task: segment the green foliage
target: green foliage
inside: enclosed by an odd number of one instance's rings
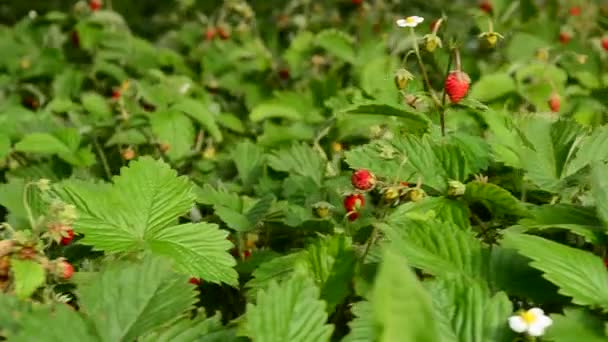
[[[260,290],[257,295],[256,305],[248,304],[243,330],[247,336],[257,341],[329,341],[333,330],[333,326],[324,324],[327,319],[324,302],[319,300],[319,290],[310,280],[296,276],[280,284],[273,281],[269,285],[267,290]]]
[[[194,200],[191,183],[186,178],[180,177],[164,163],[148,158],[143,158],[123,169],[121,175],[114,178],[114,185],[76,181],[67,181],[59,186],[58,191],[65,201],[76,206],[80,214],[75,227],[78,232],[85,234],[82,243],[91,245],[97,249],[112,253],[135,252],[145,250],[173,259],[180,270],[186,274],[200,276],[211,282],[236,283],[236,273],[232,268],[234,260],[226,251],[232,245],[226,239],[227,234],[212,224],[204,223],[177,224],[177,219],[192,207]]]

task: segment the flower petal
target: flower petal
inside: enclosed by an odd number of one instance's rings
[[[533,309],[529,309],[528,312],[534,315],[537,319],[541,316],[544,316],[544,311],[542,309],[538,308],[531,308]]]
[[[534,323],[537,324],[541,325],[545,328],[551,326],[552,324],[553,323],[551,318],[545,315],[538,317],[537,322]]]
[[[408,24],[406,19],[402,18],[403,19],[398,19],[396,22],[397,25],[401,27],[407,27]]]
[[[527,330],[527,334],[534,337],[542,336],[544,334],[545,330],[546,327],[540,324],[536,323],[530,325]]]
[[[528,325],[523,319],[523,318],[518,315],[514,316],[509,317],[508,322],[509,326],[513,331],[518,333],[522,333],[528,330]]]

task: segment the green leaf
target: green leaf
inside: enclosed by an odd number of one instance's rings
[[[596,306],[608,311],[608,275],[602,259],[588,252],[566,246],[540,237],[515,233],[505,233],[502,244],[504,247],[517,249],[519,253],[533,260],[529,265],[544,272],[544,277],[559,287],[559,293],[571,297],[574,304]]]
[[[249,222],[254,226],[261,222],[269,211],[276,198],[271,194],[267,194],[267,195],[258,200],[251,208],[247,211],[246,216]]]
[[[364,64],[358,68],[361,87],[365,92],[371,95],[376,99],[381,101],[384,103],[397,104],[399,97],[399,91],[395,86],[392,80],[395,71],[398,67],[398,63],[394,57],[383,55],[381,55]]]
[[[285,148],[275,152],[268,157],[268,163],[270,167],[278,171],[293,173],[303,176],[308,177],[314,181],[317,185],[321,184],[323,175],[325,170],[325,163],[317,151],[316,151],[306,144],[294,144],[289,148]]]
[[[353,115],[374,115],[398,117],[403,123],[407,127],[408,131],[418,132],[427,131],[430,125],[430,120],[423,114],[415,110],[405,106],[396,106],[391,104],[374,101],[369,101],[362,103],[353,105],[341,111],[341,113]]]
[[[317,34],[315,38],[315,44],[325,49],[332,54],[346,61],[354,64],[356,62],[355,58],[354,43],[353,38],[344,32],[333,29],[327,29]]]
[[[375,323],[380,328],[378,341],[383,342],[401,341],[406,342],[434,342],[438,341],[437,327],[433,315],[431,298],[422,285],[416,278],[412,271],[408,269],[408,260],[389,250],[384,253],[384,258],[377,276],[372,296],[372,301]]]
[[[251,121],[256,122],[262,121],[268,119],[275,118],[279,118],[292,120],[297,121],[302,120],[302,117],[298,109],[291,105],[274,100],[270,100],[270,101],[258,104],[251,111],[249,117]]]
[[[158,140],[159,144],[167,144],[169,148],[166,154],[171,160],[178,160],[187,156],[191,151],[195,138],[195,133],[193,125],[190,119],[183,114],[173,111],[155,113],[151,115],[150,122],[151,128]]]
[[[468,208],[463,202],[441,197],[425,197],[422,201],[414,202],[408,202],[399,206],[391,213],[387,219],[388,225],[397,224],[410,218],[423,217],[430,217],[446,223],[453,223],[463,229],[470,227],[469,219],[470,213]]]
[[[235,164],[240,178],[244,185],[247,186],[253,185],[261,176],[263,170],[264,158],[263,149],[257,145],[247,140],[238,143],[231,153],[231,157]]]
[[[355,317],[355,318],[348,323],[350,331],[341,342],[362,342],[375,341],[377,338],[376,328],[373,316],[373,307],[371,303],[367,301],[362,301],[353,304],[351,310]]]
[[[66,305],[57,305],[51,308],[46,306],[31,313],[21,313],[19,320],[22,326],[19,333],[14,337],[9,340],[22,341],[74,342],[96,342],[101,340],[97,335],[91,335],[94,333],[89,330],[88,322],[80,315]]]
[[[512,305],[506,294],[502,292],[492,295],[484,283],[477,281],[472,282],[457,278],[441,278],[427,283],[427,288],[432,297],[435,318],[438,323],[441,338],[437,341],[453,342],[451,341],[472,342],[499,341],[512,341],[512,335],[506,323],[513,310]]]
[[[85,110],[89,112],[95,119],[100,120],[108,119],[112,117],[112,111],[106,99],[100,95],[96,93],[90,92],[82,94],[81,99],[82,104]]]
[[[319,299],[319,289],[308,279],[296,276],[280,284],[272,281],[266,291],[261,289],[258,293],[256,304],[248,304],[244,326],[247,336],[258,342],[282,342],[286,341],[303,342],[316,342],[329,341],[334,329],[333,325],[326,324],[327,318],[325,311],[325,303]]]
[[[89,166],[93,164],[95,160],[90,151],[78,149],[80,144],[81,136],[79,132],[75,129],[70,128],[66,128],[56,132],[52,135],[47,133],[32,133],[27,135],[15,145],[15,150],[28,153],[47,155],[56,155],[60,158],[71,164],[79,166]]]
[[[495,215],[512,215],[523,216],[527,215],[526,209],[521,202],[506,190],[494,184],[474,181],[466,184],[466,189],[464,197],[469,203],[473,203],[477,202],[481,203],[485,206]]]
[[[490,102],[508,94],[516,90],[515,82],[509,74],[505,73],[495,73],[493,74],[486,74],[473,84],[470,95],[471,98],[474,98],[482,102]]]
[[[605,330],[604,323],[601,319],[595,316],[588,311],[582,308],[565,308],[564,315],[554,314],[551,315],[553,322],[552,326],[548,328],[546,334],[543,338],[549,341],[562,342],[580,341],[591,342],[600,342],[605,341],[608,337]]]
[[[243,207],[242,201],[238,194],[234,192],[229,191],[219,186],[217,190],[210,185],[206,183],[202,188],[196,187],[196,198],[197,202],[203,204],[229,208],[237,212],[241,212]]]
[[[604,164],[597,163],[593,165],[591,175],[591,192],[595,200],[596,208],[598,215],[603,222],[605,227],[608,227],[608,165]]]
[[[304,268],[300,267],[303,263],[303,261],[306,256],[305,252],[299,252],[276,257],[260,265],[252,274],[252,279],[247,282],[246,287],[248,289],[247,296],[252,300],[254,300],[256,295],[259,290],[267,289],[271,282],[281,282],[285,281],[295,273],[301,272],[305,272]]]
[[[466,231],[449,222],[444,223],[432,220],[410,220],[394,222],[392,226],[385,228],[392,245],[403,255],[407,258],[411,265],[438,276],[452,275],[456,274],[465,277],[479,279],[484,279],[488,271],[488,252],[474,236],[472,232]]]
[[[102,341],[132,341],[172,320],[191,309],[196,301],[194,287],[187,282],[187,276],[176,277],[170,270],[167,264],[158,259],[147,258],[142,263],[136,264],[121,262],[114,263],[100,273],[91,281],[81,286],[79,299],[82,306],[82,310],[90,317],[97,333]]]
[[[144,144],[149,140],[140,130],[136,129],[128,129],[126,130],[120,130],[115,132],[108,140],[104,146],[125,145],[137,145]]]
[[[230,208],[219,205],[214,206],[215,214],[230,228],[240,232],[246,232],[255,229],[255,227],[249,220],[246,215],[245,215]]]
[[[38,288],[44,284],[45,280],[45,271],[40,263],[30,260],[21,260],[13,258],[11,261],[11,269],[14,275],[15,294],[22,299],[28,299]]]
[[[2,160],[7,157],[10,152],[11,148],[11,142],[8,136],[0,134],[0,160]]]
[[[592,243],[603,243],[606,239],[604,227],[601,220],[597,216],[594,209],[575,205],[565,204],[558,204],[554,205],[545,205],[535,208],[530,211],[532,217],[521,219],[518,223],[528,229],[536,229],[540,230],[555,229],[565,229],[570,231],[585,238],[586,241]]]
[[[79,216],[74,227],[76,231],[85,235],[80,242],[110,253],[122,253],[148,250],[172,259],[180,271],[192,276],[200,277],[210,282],[225,282],[229,284],[237,284],[237,275],[233,268],[235,261],[227,251],[232,245],[226,238],[227,232],[219,230],[216,225],[204,223],[178,225],[178,217],[189,211],[193,205],[195,197],[192,191],[192,185],[186,177],[177,177],[176,172],[163,162],[146,157],[130,163],[130,167],[121,169],[121,175],[114,178],[114,185],[77,181],[67,181],[61,184],[58,190],[59,195],[67,202],[76,206]]]
[[[208,337],[214,333],[224,330],[221,320],[221,316],[219,313],[212,317],[206,318],[203,312],[198,312],[198,316],[193,319],[183,317],[173,322],[168,326],[164,326],[152,333],[145,336],[140,340],[143,342],[180,342],[201,341],[203,337]]]
[[[193,99],[186,98],[182,98],[170,108],[173,110],[180,111],[188,115],[203,126],[209,133],[213,137],[215,141],[220,142],[223,140],[223,136],[219,127],[216,122],[216,119],[213,113],[206,107],[204,103]]]
[[[569,161],[566,174],[571,175],[588,165],[594,164],[596,162],[604,162],[608,161],[608,127],[599,127],[590,135],[584,137],[580,143],[574,157]]]

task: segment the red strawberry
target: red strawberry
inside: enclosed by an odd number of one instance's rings
[[[470,83],[470,77],[464,72],[458,70],[450,72],[445,82],[445,90],[450,99],[452,103],[457,103],[461,101],[461,99],[465,97],[468,91]]]
[[[493,8],[491,2],[488,0],[484,0],[479,4],[479,8],[483,11],[489,14],[493,11]]]
[[[205,33],[205,39],[208,41],[210,41],[214,39],[217,32],[218,31],[214,28],[208,28]]]
[[[62,245],[66,245],[70,244],[74,237],[74,231],[71,229],[67,229],[65,232],[66,234],[67,235],[62,237],[60,242]]]
[[[359,216],[357,210],[364,206],[365,202],[364,195],[356,193],[358,194],[352,194],[347,196],[344,200],[344,208],[346,209],[348,218],[351,221],[355,221]]]
[[[548,101],[548,104],[552,112],[559,112],[561,104],[561,100],[559,95],[558,94],[554,92],[555,93],[552,93]]]
[[[102,6],[102,0],[92,0],[89,2],[89,6],[92,11],[98,11]]]
[[[118,100],[121,96],[121,91],[116,89],[112,91],[112,93],[111,98],[114,100]]]
[[[189,279],[189,283],[197,286],[201,284],[201,280],[200,278],[192,277]]]
[[[250,258],[252,254],[251,250],[248,249],[243,251],[243,258],[246,259]]]
[[[59,268],[59,272],[62,278],[67,280],[68,279],[69,279],[73,276],[74,272],[74,268],[71,264],[66,261],[62,261],[58,264]]]
[[[606,51],[608,51],[608,37],[605,37],[601,39],[601,44],[602,48]]]
[[[602,261],[604,261],[604,264],[607,269],[608,267],[608,258],[606,258]]]
[[[375,183],[376,183],[376,179],[373,173],[366,169],[360,169],[355,171],[354,171],[351,177],[351,182],[353,186],[357,189],[367,191],[374,187]]]
[[[565,31],[561,31],[559,35],[559,40],[562,44],[566,44],[570,41],[572,37],[570,33]]]
[[[578,6],[574,6],[569,9],[570,16],[579,16],[581,13],[581,8]]]

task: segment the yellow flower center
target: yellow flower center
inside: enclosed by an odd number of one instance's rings
[[[406,20],[407,23],[410,24],[416,23],[416,21],[415,17],[407,17]]]
[[[531,312],[529,311],[527,311],[520,314],[521,318],[528,324],[532,324],[536,321],[538,317]]]

